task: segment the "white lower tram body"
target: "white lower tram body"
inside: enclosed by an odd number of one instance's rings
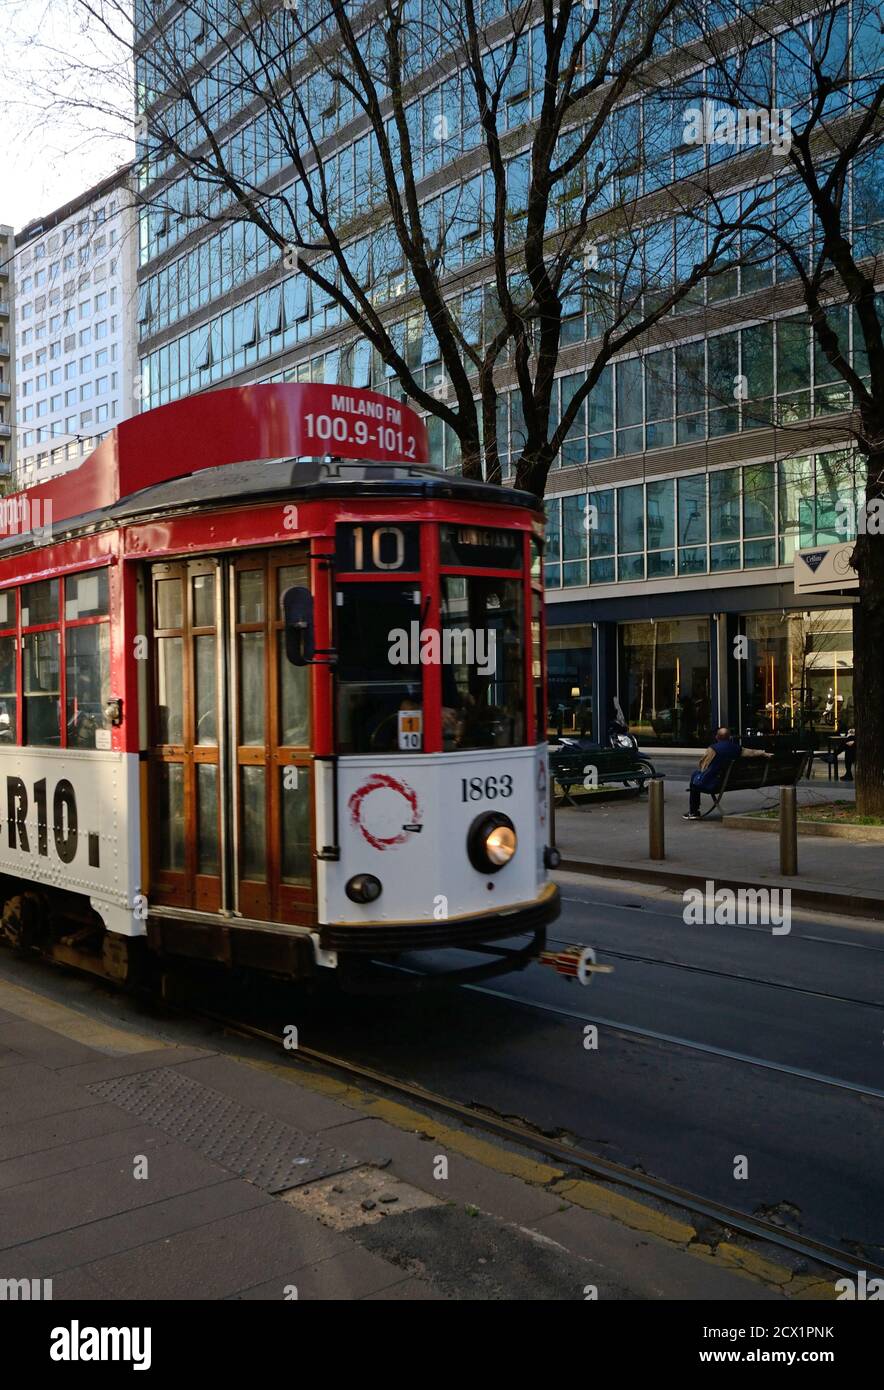
[[[0,745],[0,794],[3,798],[5,827],[0,842],[0,875],[86,896],[109,932],[128,937],[143,935],[146,931],[140,888],[141,871],[139,761],[137,754],[91,750],[60,750]]]
[[[339,862],[319,860],[318,913],[320,923],[331,925],[382,923],[420,924],[471,917],[536,903],[548,879],[543,857],[548,840],[548,789],[546,745],[503,750],[393,755],[381,762],[375,754],[340,758],[337,764]],[[476,818],[497,812],[507,816],[516,830],[517,848],[510,861],[496,872],[481,872],[469,861],[467,837]],[[326,763],[324,775],[317,779],[317,846],[333,843],[332,767]],[[353,903],[346,894],[347,881],[359,874],[373,874],[383,886],[379,899],[369,903]]]
[[[549,893],[544,851],[549,840],[547,750],[543,745],[516,749],[386,756],[367,755],[315,761],[318,929],[380,925],[415,925],[414,947],[420,947],[420,926],[488,916],[492,935],[498,912],[533,906]],[[5,803],[5,832],[0,839],[0,875],[86,897],[111,934],[132,938],[146,935],[150,905],[142,890],[139,756],[113,751],[47,749],[0,746],[0,791]],[[481,872],[470,862],[466,840],[476,819],[496,812],[507,816],[516,833],[516,851],[498,871]],[[381,884],[381,896],[369,903],[352,902],[345,889],[350,878],[371,873]],[[312,936],[316,965],[335,967],[335,952],[321,950],[317,930],[292,924],[292,934]],[[334,778],[337,782],[337,857],[322,858],[322,848],[335,846]],[[237,916],[224,913],[222,918],[233,927]]]

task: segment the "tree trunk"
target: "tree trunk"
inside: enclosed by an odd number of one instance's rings
[[[860,576],[859,603],[855,612],[854,635],[854,696],[856,739],[856,798],[858,812],[862,815],[884,817],[884,535],[860,534],[857,540],[854,562]],[[869,458],[870,474],[880,467],[881,459]]]

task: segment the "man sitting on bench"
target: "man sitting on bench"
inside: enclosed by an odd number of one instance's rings
[[[701,796],[702,792],[715,793],[726,769],[730,763],[741,756],[748,757],[760,756],[770,758],[773,754],[760,750],[743,748],[738,739],[733,737],[729,728],[722,726],[717,730],[714,743],[705,751],[697,769],[691,775],[689,793],[689,810],[682,818],[686,820],[698,820],[702,818],[700,812]]]

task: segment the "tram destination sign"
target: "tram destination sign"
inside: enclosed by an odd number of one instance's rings
[[[313,456],[328,455],[387,463],[424,464],[428,462],[427,432],[423,420],[411,409],[400,402],[376,392],[319,384],[304,384],[299,412],[302,455]]]
[[[442,566],[460,566],[505,569],[520,569],[522,564],[522,533],[495,528],[471,526],[447,525],[442,527],[440,557]]]

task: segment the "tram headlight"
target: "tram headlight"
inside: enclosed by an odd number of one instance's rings
[[[492,812],[480,816],[473,823],[468,833],[467,850],[471,864],[481,873],[495,873],[509,863],[517,850],[517,834],[512,822],[504,813]]]
[[[376,876],[369,874],[357,874],[349,879],[345,886],[346,895],[351,901],[362,904],[376,901],[380,897],[382,890],[382,884]]]

